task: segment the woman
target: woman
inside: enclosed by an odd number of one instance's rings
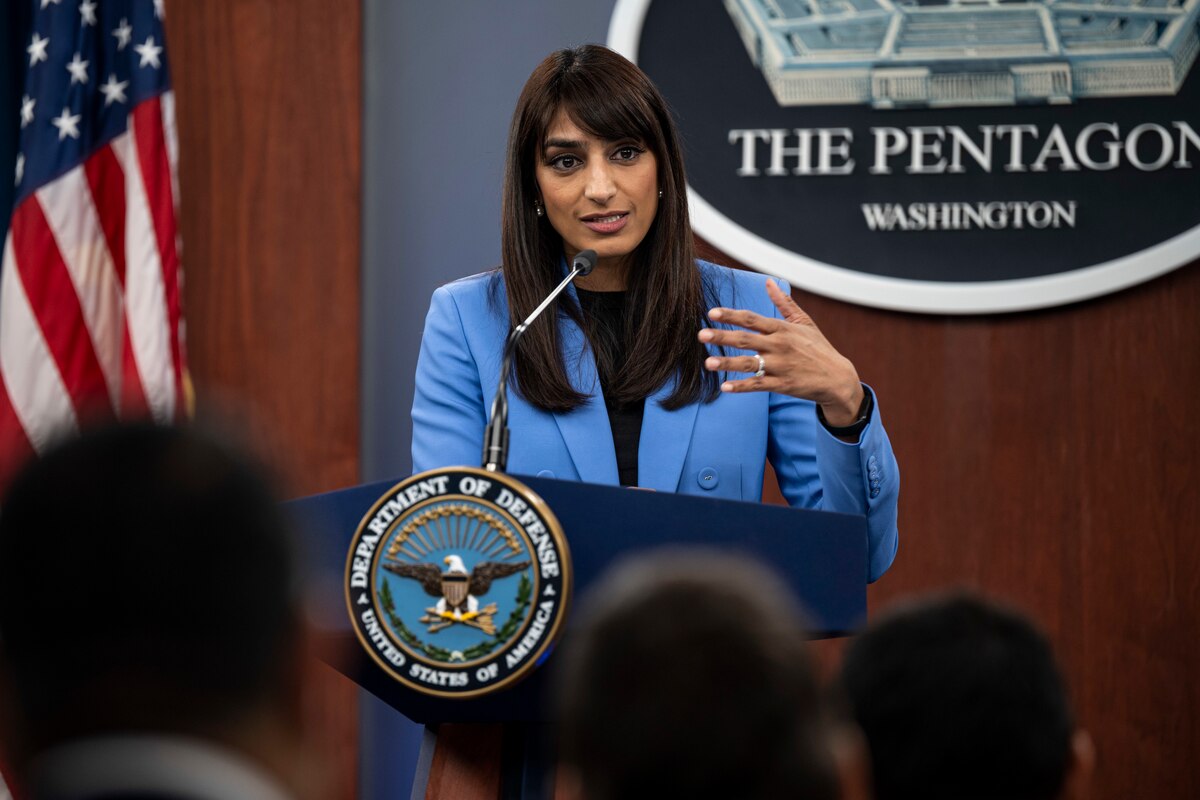
[[[789,504],[868,516],[870,581],[886,571],[895,554],[898,470],[870,391],[861,384],[853,365],[836,351],[784,289],[760,277],[695,260],[680,143],[661,94],[635,65],[604,47],[590,45],[553,53],[534,70],[519,99],[510,130],[503,209],[501,270],[459,280],[435,291],[421,345],[413,410],[413,470],[478,462],[507,331],[530,313],[566,274],[568,260],[584,248],[597,251],[597,267],[572,288],[522,336],[515,355],[509,414],[512,437],[508,466],[510,472],[754,501],[761,497],[765,460],[770,459]]]

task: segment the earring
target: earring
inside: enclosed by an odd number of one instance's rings
[[[540,202],[535,201],[535,213],[539,218],[544,216],[544,210]]]
[[[658,191],[658,199],[662,199],[664,195],[664,191],[660,188]]]

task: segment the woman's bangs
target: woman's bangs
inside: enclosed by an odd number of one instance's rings
[[[564,109],[573,122],[590,135],[609,141],[633,138],[647,145],[654,146],[657,140],[649,111],[638,101],[638,94],[588,82],[588,84],[569,86],[563,93],[559,107]]]

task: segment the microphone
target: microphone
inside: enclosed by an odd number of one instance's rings
[[[526,330],[575,278],[588,275],[596,266],[597,256],[595,250],[582,250],[573,258],[571,271],[564,279],[525,320],[513,328],[505,342],[497,389],[491,408],[483,445],[482,467],[488,471],[504,471],[506,467],[509,439],[509,430],[507,426],[507,382],[517,341]]]
[[[572,261],[573,270],[577,272],[576,277],[585,277],[593,271],[596,265],[597,259],[596,251],[588,249],[579,252]]]

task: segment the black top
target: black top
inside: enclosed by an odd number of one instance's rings
[[[624,334],[624,315],[628,292],[595,292],[575,287],[585,319],[584,327],[588,331],[596,359],[598,373],[612,432],[620,484],[624,486],[636,486],[638,482],[638,450],[645,403],[644,397],[621,405],[609,399],[613,377],[624,369],[627,349]]]

